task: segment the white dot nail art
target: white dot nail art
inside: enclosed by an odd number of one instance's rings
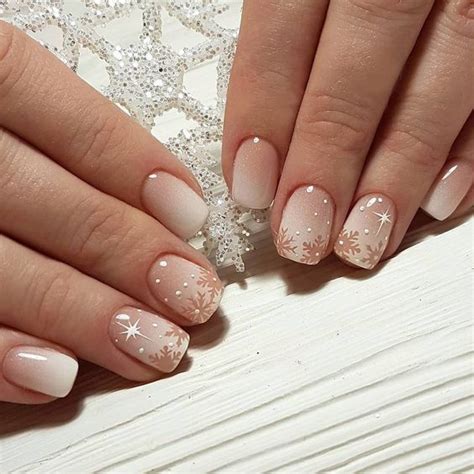
[[[176,296],[179,298],[181,298],[182,294],[183,293],[179,290],[176,291]]]
[[[314,190],[314,186],[308,186],[306,190],[308,193],[312,193]]]
[[[156,279],[155,282],[157,284],[158,284],[162,281],[160,279]]]
[[[159,265],[164,268],[165,266],[166,268],[168,264],[167,261],[163,260],[161,261],[160,261]]]
[[[254,137],[253,141],[255,144],[259,143],[260,139],[258,137]]]
[[[141,348],[139,348],[138,352],[141,354],[143,354],[145,350],[144,349],[142,346]]]

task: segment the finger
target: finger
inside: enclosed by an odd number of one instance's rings
[[[374,135],[390,95],[433,2],[422,0],[403,2],[383,2],[371,0],[333,0],[330,4],[310,77],[297,119],[294,132],[276,198],[272,218],[272,228],[276,236],[276,243],[281,256],[307,264],[316,264],[328,253],[345,217]]]
[[[444,220],[451,216],[455,210],[463,211],[472,206],[472,201],[463,202],[472,187],[474,168],[474,115],[472,112],[470,117],[464,126],[460,134],[456,140],[449,154],[448,160],[441,170],[423,201],[421,207],[424,211],[436,219],[440,220]]]
[[[0,285],[2,292],[0,299],[0,323],[61,345],[70,349],[79,357],[97,364],[131,380],[146,381],[158,377],[157,371],[166,373],[174,370],[186,352],[190,337],[182,329],[160,316],[139,307],[136,301],[66,265],[43,256],[5,237],[0,235]]]
[[[471,187],[467,194],[453,214],[451,214],[450,218],[455,218],[459,216],[462,216],[469,212],[473,212],[472,211],[474,207],[474,186],[472,187]]]
[[[201,254],[179,239],[146,214],[93,188],[9,133],[0,131],[0,230],[38,250],[68,264],[141,301],[180,324],[196,324],[204,322],[217,310],[222,294],[222,285],[210,264]]]
[[[187,238],[195,234],[207,219],[208,211],[197,182],[181,163],[144,129],[134,122],[117,107],[89,86],[44,48],[26,35],[10,25],[0,21],[0,126],[5,127],[35,146],[64,167],[99,189],[151,214],[180,237]]]
[[[472,110],[474,103],[474,93],[472,89],[472,66],[471,61],[474,44],[473,26],[464,15],[460,2],[439,2],[430,16],[402,77],[372,151],[357,190],[355,204],[335,245],[335,252],[343,259],[354,265],[369,269],[374,267],[383,255],[387,257],[396,250],[423,199],[447,158],[450,149]],[[471,183],[467,183],[462,192],[466,193]],[[472,179],[469,170],[467,179]]]
[[[234,199],[240,204],[252,208],[267,208],[273,200],[280,172],[281,162],[287,153],[295,119],[311,67],[327,4],[326,0],[302,0],[290,2],[281,0],[266,0],[260,1],[246,0],[244,4],[236,56],[233,65],[227,98],[222,157],[224,174]]]
[[[78,364],[73,354],[69,351],[55,344],[4,326],[0,326],[0,401],[25,404],[39,404],[46,403],[67,395],[72,388],[78,371]]]

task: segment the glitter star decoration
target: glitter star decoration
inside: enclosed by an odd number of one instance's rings
[[[388,209],[382,213],[374,212],[372,213],[378,217],[379,227],[376,234],[378,236],[381,230],[384,225],[392,222],[391,219],[391,214],[390,216],[389,211]]]
[[[132,324],[131,325],[131,321],[127,321],[127,324],[121,323],[120,321],[116,321],[116,324],[126,329],[123,331],[119,334],[125,334],[126,336],[126,341],[128,341],[130,337],[133,337],[135,340],[137,336],[139,336],[150,341],[152,340],[140,332],[139,319]]]
[[[218,152],[222,136],[226,91],[237,39],[237,29],[222,26],[220,19],[228,8],[236,8],[236,19],[241,11],[238,4],[229,5],[225,0],[87,0],[0,0],[0,17],[11,22],[39,40],[73,70],[79,70],[80,58],[86,56],[88,62],[95,58],[106,67],[103,82],[97,86],[102,93],[126,110],[136,121],[151,131],[157,124],[161,115],[171,111],[179,113],[194,125],[170,137],[165,144],[192,172],[202,187],[210,212],[208,222],[191,243],[216,260],[217,265],[233,264],[238,271],[244,271],[243,256],[253,248],[250,239],[251,234],[269,226],[267,212],[249,210],[235,204],[225,189]],[[207,64],[216,66],[217,78],[205,90],[216,91],[204,101],[194,96],[186,87],[186,75]],[[173,40],[180,37],[179,31],[191,30],[198,41],[187,47],[174,47]],[[173,39],[163,42],[164,16],[173,22]],[[112,22],[122,37],[108,35],[106,29]],[[51,28],[58,30],[58,43],[51,42]],[[138,17],[141,21],[139,28],[133,23]],[[120,22],[122,30],[116,26]]]

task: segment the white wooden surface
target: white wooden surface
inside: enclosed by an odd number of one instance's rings
[[[0,404],[0,472],[8,472],[220,472],[364,472],[391,473],[407,471],[429,473],[468,472],[474,469],[473,397],[472,266],[472,217],[445,223],[434,223],[423,218],[405,241],[401,253],[371,274],[344,266],[332,257],[313,268],[296,265],[279,258],[266,236],[249,259],[247,273],[241,276],[229,270],[222,272],[228,286],[220,314],[205,326],[194,331],[189,357],[176,375],[146,386],[135,386],[98,368],[83,363],[75,391],[68,398],[39,408]],[[171,114],[163,120],[162,129],[177,130],[182,122]]]

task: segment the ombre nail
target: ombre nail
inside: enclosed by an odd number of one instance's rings
[[[236,154],[233,168],[232,191],[232,197],[239,204],[246,207],[254,209],[264,209],[270,206],[275,196],[279,175],[279,157],[274,147],[267,141],[258,137],[254,137],[243,141]]]
[[[189,345],[189,335],[178,326],[158,315],[139,309],[131,307],[124,307],[111,318],[109,333],[113,342],[119,349],[143,363],[166,373],[173,372],[183,357]]]
[[[371,194],[360,198],[351,211],[344,224],[343,229],[337,238],[334,248],[335,253],[343,260],[360,267],[367,269],[371,269],[375,267],[381,258],[388,243],[391,232],[395,222],[395,207],[391,199],[381,194]]]
[[[37,392],[54,397],[65,397],[71,390],[77,375],[78,369],[78,364],[75,359],[65,354],[54,349],[44,347],[24,346],[16,346],[9,351],[4,358],[3,365],[3,375],[12,384]]]
[[[297,189],[290,197],[284,209],[278,234],[275,239],[275,243],[278,253],[283,257],[301,263],[312,265],[317,265],[325,253],[330,239],[333,220],[334,208],[331,196],[323,189],[313,185],[306,185]]]
[[[189,238],[196,234],[206,222],[208,215],[208,207],[202,198],[190,187],[185,182],[166,172],[159,171],[150,174],[143,187],[143,202],[153,216],[175,234],[184,239]]]
[[[150,288],[155,297],[177,313],[193,323],[202,323],[208,320],[217,309],[221,300],[223,291],[223,285],[215,273],[179,256],[170,254],[161,256],[151,267],[148,278]]]
[[[444,166],[422,203],[421,208],[427,213],[438,220],[443,220],[449,217],[457,208],[468,192],[472,185],[473,179],[473,171],[471,165],[466,162],[453,160],[449,162]]]

